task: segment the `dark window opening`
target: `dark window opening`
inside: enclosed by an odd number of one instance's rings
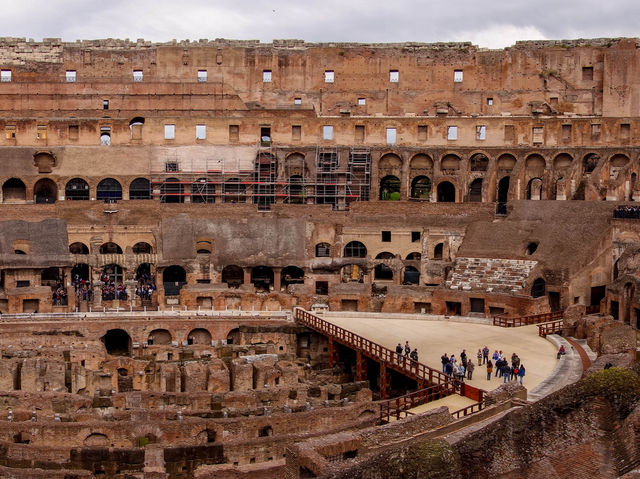
[[[381,236],[381,241],[384,242],[391,242],[391,231],[382,231]]]
[[[533,283],[531,290],[531,296],[534,298],[540,297],[545,295],[546,291],[546,284],[543,278],[537,278]]]
[[[434,259],[437,260],[442,260],[443,258],[443,243],[439,243],[435,246],[434,251]]]
[[[411,242],[419,242],[421,238],[421,232],[417,231],[412,231],[411,234]]]
[[[582,80],[588,81],[592,81],[594,77],[594,68],[591,66],[584,66],[586,67],[582,67]]]
[[[315,294],[318,295],[328,295],[328,281],[316,281],[315,284]]]
[[[471,312],[478,313],[483,313],[484,315],[485,306],[485,302],[483,298],[470,298],[470,308]]]
[[[320,243],[316,245],[316,251],[315,256],[318,257],[330,257],[330,245],[327,243]]]
[[[537,249],[539,244],[538,242],[532,242],[528,244],[526,248],[526,253],[527,255],[531,255],[536,252]]]

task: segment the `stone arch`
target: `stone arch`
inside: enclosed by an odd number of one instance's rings
[[[573,161],[573,157],[566,153],[559,153],[554,159],[554,171],[563,173],[570,168]]]
[[[367,249],[364,244],[358,241],[352,241],[345,245],[343,253],[343,257],[348,258],[365,258],[367,254]]]
[[[34,199],[35,203],[40,204],[54,203],[57,199],[57,187],[56,183],[52,180],[48,178],[42,178],[35,183],[34,188]]]
[[[129,200],[147,200],[152,198],[152,193],[151,184],[149,180],[145,178],[136,178],[130,183],[129,188]]]
[[[164,180],[160,187],[160,199],[161,203],[184,203],[184,187],[178,178],[172,177]]]
[[[93,432],[86,437],[83,442],[83,446],[96,447],[109,447],[110,443],[108,436],[102,433]]]
[[[525,172],[528,177],[543,177],[546,166],[546,161],[542,155],[535,153],[528,155],[525,162]]]
[[[392,175],[387,175],[380,180],[380,188],[379,199],[387,201],[398,201],[401,197],[400,193],[401,187],[400,179],[396,176]]]
[[[526,200],[542,200],[542,177],[535,177],[530,179],[527,185],[526,194]]]
[[[147,341],[149,345],[168,345],[172,343],[173,339],[172,335],[169,330],[165,329],[154,329],[149,333]]]
[[[145,242],[137,242],[132,248],[133,255],[134,254],[149,254],[153,253],[153,249],[151,245],[149,243]]]
[[[331,247],[330,243],[322,242],[315,245],[315,257],[330,257],[331,255]]]
[[[402,160],[397,154],[393,153],[387,153],[381,157],[378,163],[378,167],[379,171],[387,172],[390,174],[393,172],[402,168]]]
[[[303,270],[296,266],[288,266],[283,268],[281,272],[281,286],[284,288],[291,284],[303,284],[305,275]]]
[[[130,356],[131,352],[132,342],[130,335],[123,329],[110,329],[102,336],[101,340],[105,347],[108,354],[119,356]]]
[[[456,189],[452,182],[445,180],[439,183],[437,187],[437,202],[456,202]]]
[[[285,158],[284,162],[285,174],[284,176],[288,177],[295,176],[299,176],[303,178],[308,177],[308,171],[306,167],[306,161],[304,153],[298,152],[290,152]]]
[[[242,268],[236,265],[228,265],[223,268],[221,275],[221,281],[226,284],[230,287],[238,287],[244,283],[244,272]]]
[[[596,153],[591,152],[586,154],[583,159],[582,164],[583,170],[583,174],[588,174],[592,172],[597,167],[600,160],[600,156]]]
[[[436,260],[441,260],[443,259],[443,255],[444,245],[441,241],[440,243],[438,243],[434,246],[433,255],[433,259]]]
[[[628,156],[624,154],[619,153],[611,156],[609,163],[609,174],[611,179],[616,179],[620,171],[626,167],[630,160]]]
[[[70,254],[79,254],[88,255],[89,253],[89,249],[84,243],[80,242],[75,242],[69,245],[69,250]]]
[[[66,183],[65,190],[65,200],[90,200],[90,192],[88,183],[84,179],[80,178],[73,178]]]
[[[199,345],[204,345],[211,346],[212,342],[212,335],[207,329],[203,328],[195,328],[189,332],[187,336],[187,340],[188,344]]]
[[[122,189],[121,185],[118,181],[113,178],[106,178],[98,183],[96,193],[97,200],[108,201],[122,200]]]
[[[122,254],[123,252],[122,248],[116,243],[112,242],[106,242],[101,245],[99,250],[100,254]]]
[[[411,252],[413,253],[409,253],[406,257],[406,260],[412,260],[417,261],[421,260],[421,258],[422,254],[419,252]]]
[[[441,171],[445,174],[454,174],[460,169],[460,165],[461,161],[460,157],[454,154],[447,154],[442,158],[441,163]]]
[[[482,178],[476,178],[471,182],[469,186],[468,201],[471,202],[482,202],[482,198],[483,180]]]
[[[26,200],[26,187],[23,181],[17,178],[11,178],[4,182],[2,189],[3,197],[3,202],[8,203],[24,201]]]
[[[483,153],[477,153],[472,155],[469,161],[469,167],[471,172],[487,172],[489,165],[489,158]]]
[[[375,266],[374,271],[374,279],[384,281],[392,281],[394,276],[393,270],[390,267],[383,263],[380,263]]]
[[[499,175],[510,174],[516,166],[517,162],[516,158],[512,154],[506,153],[499,156],[497,162],[497,166]]]
[[[546,283],[544,279],[542,278],[538,278],[532,283],[531,292],[531,296],[534,298],[541,297],[545,295],[546,293]]]
[[[271,287],[274,283],[274,273],[272,268],[263,265],[259,265],[252,268],[251,273],[251,282],[255,288],[264,290],[269,291]]]
[[[415,199],[419,199],[427,201],[431,198],[431,190],[432,184],[431,179],[427,176],[421,175],[413,178],[411,185],[411,198]]]
[[[410,163],[410,172],[413,174],[423,175],[430,174],[433,170],[433,160],[426,154],[422,153],[418,153],[411,158]]]

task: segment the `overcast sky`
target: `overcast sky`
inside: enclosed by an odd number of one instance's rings
[[[352,42],[405,42],[470,41],[482,47],[501,48],[520,40],[640,36],[640,0],[634,0],[321,0],[173,0],[107,0],[102,2],[83,0],[0,0],[0,36],[33,38],[60,37],[64,40],[115,38],[143,39],[157,42],[184,39],[197,40],[202,38],[255,39],[269,43],[272,39],[296,38],[311,42],[347,41]]]

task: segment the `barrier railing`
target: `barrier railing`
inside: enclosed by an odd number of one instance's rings
[[[538,326],[539,336],[545,337],[549,334],[554,334],[562,332],[563,324],[563,320],[558,320],[547,323],[539,324]]]
[[[465,416],[478,412],[485,408],[484,402],[478,402],[453,412],[451,414],[454,418],[458,419]]]
[[[432,386],[442,386],[441,392],[451,390],[461,395],[477,401],[483,401],[484,391],[457,380],[441,371],[409,358],[383,346],[325,320],[300,308],[296,308],[294,315],[296,321],[350,348],[384,364],[388,368],[395,370],[420,383],[430,385],[426,389]]]
[[[398,420],[412,414],[409,410],[421,405],[456,393],[456,389],[453,383],[446,385],[436,385],[402,396],[380,402],[380,422],[390,422],[391,418]]]
[[[564,311],[557,311],[554,312],[518,317],[509,317],[502,315],[497,315],[493,317],[493,325],[503,327],[516,327],[534,324],[556,320],[562,318],[564,314]]]

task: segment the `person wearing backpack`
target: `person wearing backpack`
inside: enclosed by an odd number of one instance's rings
[[[520,379],[520,383],[522,386],[523,382],[523,379],[526,373],[525,368],[523,364],[521,364],[518,369],[518,376]]]
[[[486,364],[487,374],[487,379],[488,381],[491,379],[491,375],[493,371],[493,365],[491,359],[489,359]]]

